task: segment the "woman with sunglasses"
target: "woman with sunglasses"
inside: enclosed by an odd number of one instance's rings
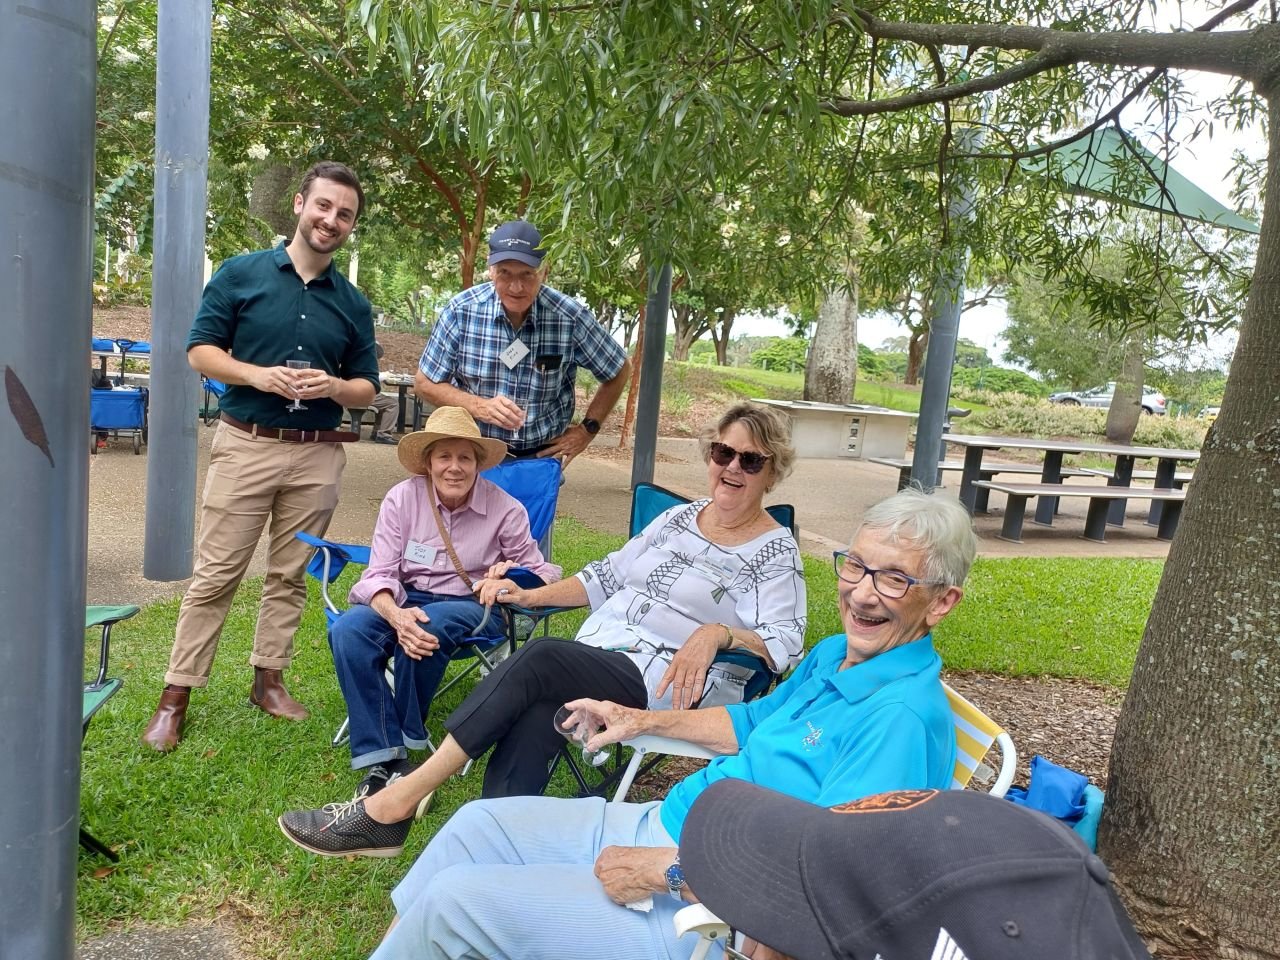
[[[544,790],[553,760],[564,739],[552,725],[556,710],[568,701],[590,697],[636,708],[683,709],[739,703],[752,668],[713,661],[719,652],[732,649],[755,654],[773,673],[782,674],[801,656],[806,620],[806,594],[798,543],[765,511],[762,498],[790,473],[795,457],[788,418],[774,410],[743,403],[728,410],[700,445],[707,467],[708,497],[666,510],[624,546],[567,579],[526,591],[509,579],[489,578],[474,585],[480,601],[530,606],[590,606],[592,611],[574,639],[533,638],[483,680],[444,723],[450,735],[406,784],[386,788],[426,795],[468,761],[495,747],[487,764],[482,797],[534,795]],[[338,831],[320,829],[333,817],[309,810],[280,818],[285,834],[308,850],[336,855],[366,852],[343,842]],[[376,823],[380,797],[370,797],[365,808]]]

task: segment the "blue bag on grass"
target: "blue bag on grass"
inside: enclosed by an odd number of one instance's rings
[[[1096,836],[1104,795],[1096,786],[1091,785],[1083,775],[1054,763],[1036,754],[1031,761],[1028,788],[1013,787],[1006,794],[1007,799],[1017,804],[1038,810],[1067,824],[1088,844],[1091,850],[1096,850]]]

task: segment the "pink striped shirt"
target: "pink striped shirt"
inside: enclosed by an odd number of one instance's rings
[[[405,585],[424,591],[459,596],[471,594],[450,560],[430,505],[427,478],[419,474],[391,487],[382,502],[372,541],[370,564],[349,593],[349,602],[367,604],[378,591],[390,590],[398,606],[406,602]],[[546,561],[531,536],[527,512],[518,501],[489,481],[478,477],[467,503],[453,512],[439,502],[441,517],[461,563],[474,582],[482,578],[492,564],[506,560],[527,567],[549,582],[561,579],[561,568]]]

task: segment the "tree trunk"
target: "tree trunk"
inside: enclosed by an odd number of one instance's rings
[[[620,430],[619,449],[626,449],[629,431],[634,422],[639,389],[644,339],[645,318],[647,306],[646,302],[639,307],[636,329],[636,343],[632,358],[632,370],[623,420]]]
[[[265,167],[252,178],[248,208],[250,215],[265,222],[274,235],[288,236],[293,233],[296,221],[293,215],[291,201],[303,170],[284,163],[273,163]],[[265,245],[270,242],[271,237],[265,237],[260,241]]]
[[[1110,443],[1130,444],[1142,412],[1141,402],[1144,373],[1145,337],[1141,330],[1131,330],[1125,335],[1123,360],[1120,372],[1117,376],[1105,427],[1105,436]]]
[[[711,332],[717,360],[717,366],[727,366],[727,351],[733,325],[736,318],[736,311],[725,308],[720,317],[719,324],[712,327]]]
[[[803,400],[839,404],[851,403],[856,382],[856,364],[857,350],[856,327],[858,309],[856,284],[852,292],[840,288],[826,291],[818,310],[814,334],[809,347],[805,370]]]
[[[1276,401],[1276,374],[1280,363],[1280,91],[1271,90],[1269,108],[1269,156],[1264,212],[1255,271],[1221,412],[1208,433],[1160,583],[1116,731],[1099,844],[1141,930],[1164,941],[1179,956],[1230,958],[1280,957],[1280,683],[1277,619],[1280,594],[1280,409]]]
[[[904,383],[908,385],[918,384],[928,342],[928,329],[917,330],[909,328],[910,332],[906,373],[904,377]]]
[[[674,331],[672,360],[687,361],[691,346],[706,329],[699,314],[689,304],[674,304],[672,310],[674,321]]]

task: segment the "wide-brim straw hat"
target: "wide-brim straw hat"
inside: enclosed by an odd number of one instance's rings
[[[408,472],[425,475],[428,471],[424,455],[429,446],[439,440],[456,438],[470,440],[483,451],[477,469],[482,470],[502,461],[507,456],[508,448],[503,441],[483,437],[474,419],[465,409],[455,406],[442,406],[433,411],[422,429],[404,436],[399,442],[397,450],[400,461]]]

